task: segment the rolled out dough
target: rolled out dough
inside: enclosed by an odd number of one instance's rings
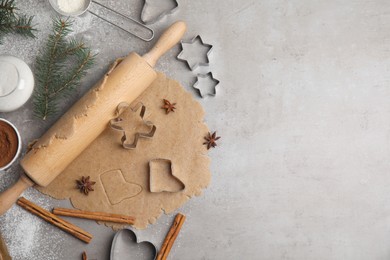
[[[205,135],[210,131],[204,122],[204,111],[200,104],[177,82],[168,78],[163,73],[158,73],[158,77],[147,90],[120,115],[130,135],[135,128],[130,119],[131,109],[140,102],[146,106],[145,120],[153,122],[157,129],[153,137],[149,139],[145,138],[139,139],[136,149],[128,150],[124,149],[121,144],[122,132],[113,130],[107,125],[107,129],[47,187],[36,189],[57,199],[70,199],[72,204],[75,208],[92,211],[100,211],[130,215],[136,218],[134,227],[142,229],[155,222],[162,212],[170,213],[178,208],[195,195],[200,195],[210,182],[211,174],[209,168],[210,160],[207,154],[207,148],[203,145]],[[174,171],[170,173],[153,173],[167,178],[152,178],[153,185],[163,192],[150,192],[150,169],[149,162],[155,159],[163,159],[170,160]],[[76,180],[82,176],[90,176],[92,181],[96,181],[93,191],[86,196],[76,188]],[[167,114],[162,108],[164,98],[173,103],[177,103],[175,112]],[[175,188],[179,180],[185,186],[182,190]],[[116,229],[122,226],[111,223],[104,223]]]

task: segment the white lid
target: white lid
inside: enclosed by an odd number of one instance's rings
[[[0,58],[0,112],[8,112],[13,111],[19,108],[25,104],[31,96],[33,91],[34,85],[34,79],[32,71],[26,63],[20,59],[13,56],[1,55]]]

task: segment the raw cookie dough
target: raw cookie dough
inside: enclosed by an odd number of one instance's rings
[[[123,148],[121,144],[122,132],[111,129],[107,124],[107,129],[46,188],[37,187],[40,191],[57,199],[70,199],[74,207],[85,210],[110,212],[134,216],[136,220],[134,227],[141,229],[146,228],[149,223],[154,223],[163,211],[170,213],[178,208],[195,195],[200,195],[210,182],[211,174],[209,168],[210,160],[207,154],[207,148],[203,145],[205,135],[210,131],[204,122],[204,111],[200,104],[177,82],[168,78],[160,72],[157,78],[147,90],[129,106],[134,107],[140,102],[146,106],[145,120],[153,122],[157,129],[153,137],[149,139],[141,138],[135,149],[127,150]],[[150,183],[149,162],[154,159],[164,159],[171,160],[175,177],[183,183],[186,188],[177,192],[150,192]],[[91,192],[86,196],[76,189],[76,180],[82,176],[90,176],[92,180],[98,182],[94,186],[95,191]],[[163,98],[177,104],[175,112],[167,114],[161,108],[163,104]],[[105,224],[116,228],[122,227],[111,223]],[[164,183],[160,183],[159,189],[164,190]],[[128,122],[128,131],[132,129],[131,122]],[[125,110],[121,116],[126,122]]]

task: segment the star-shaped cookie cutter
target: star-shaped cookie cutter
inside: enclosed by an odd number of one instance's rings
[[[130,106],[128,103],[121,102],[118,106],[116,111],[117,117],[111,120],[110,120],[109,124],[111,128],[115,130],[120,131],[123,133],[121,140],[123,148],[128,149],[135,149],[137,145],[139,138],[152,138],[154,135],[157,128],[156,127],[151,121],[144,121],[144,116],[146,111],[146,107],[141,103],[138,103],[137,105],[130,109],[135,113],[139,110],[140,110],[140,114],[139,115],[145,124],[146,125],[151,127],[151,130],[149,132],[145,133],[140,132],[136,133],[134,139],[132,143],[128,143],[128,137],[125,130],[119,123],[123,121],[123,120],[120,116],[121,113]]]
[[[181,51],[178,55],[177,58],[178,60],[186,62],[188,66],[192,71],[197,69],[200,66],[209,66],[209,56],[213,48],[213,46],[209,44],[204,43],[200,35],[197,35],[192,39],[188,41],[182,40],[180,43],[181,47]],[[198,41],[199,41],[201,45],[202,45],[208,48],[208,50],[206,54],[205,53],[205,58],[206,62],[191,62],[186,58],[183,57],[185,53],[184,47],[183,46],[184,44],[188,44],[192,45],[193,44]]]
[[[193,84],[193,88],[197,90],[198,90],[200,96],[203,98],[207,95],[212,96],[216,96],[216,87],[219,85],[220,81],[214,78],[212,72],[210,72],[206,74],[198,74],[197,77],[197,81]],[[211,83],[213,83],[212,90],[212,92],[203,93],[202,88],[201,90],[198,86],[200,85],[200,79],[206,79],[209,78]]]

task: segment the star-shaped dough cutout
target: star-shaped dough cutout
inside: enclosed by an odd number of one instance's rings
[[[209,64],[209,60],[208,56],[212,50],[212,45],[208,44],[205,44],[200,36],[198,35],[191,40],[189,41],[181,41],[181,44],[182,50],[177,57],[178,60],[185,61],[191,70],[194,70],[200,66],[208,66]]]
[[[197,89],[199,91],[200,95],[202,98],[206,96],[207,95],[211,96],[215,96],[216,94],[216,88],[219,83],[219,80],[215,79],[210,71],[209,73],[205,74],[198,74],[197,79],[198,80],[194,83],[193,88]]]

